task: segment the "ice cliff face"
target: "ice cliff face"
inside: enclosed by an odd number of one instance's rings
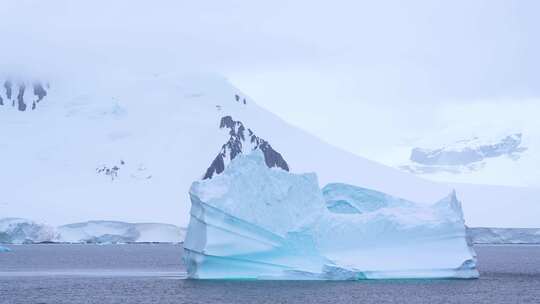
[[[243,153],[248,153],[253,150],[258,149],[263,152],[266,164],[269,168],[276,167],[289,171],[289,166],[280,153],[274,150],[270,144],[265,140],[255,135],[251,129],[245,127],[243,123],[239,121],[235,121],[231,116],[226,116],[221,118],[220,128],[225,128],[229,130],[230,139],[222,146],[221,150],[205,173],[204,179],[209,179],[215,174],[219,174],[223,172],[227,164],[237,156]],[[239,95],[235,95],[235,98],[238,102],[240,99]],[[243,102],[245,103],[245,98]]]
[[[32,221],[27,219],[13,218],[4,218],[0,220],[0,243],[9,244],[43,243],[43,242],[64,243],[81,243],[104,244],[133,243],[151,243],[155,242],[164,243],[182,243],[185,237],[185,229],[170,224],[154,223],[130,223],[115,221],[92,221],[77,223],[54,227]]]
[[[87,222],[64,225],[57,228],[59,234],[58,241],[66,243],[97,243],[101,244],[112,243],[147,243],[151,242],[170,243],[178,243],[183,241],[185,233],[184,229],[178,227],[173,225],[154,223],[129,223],[114,221],[91,221]]]
[[[327,208],[334,213],[362,213],[371,212],[381,208],[401,206],[412,206],[414,203],[401,199],[394,198],[381,192],[344,184],[336,183],[332,183],[327,185],[322,189]]]
[[[30,110],[35,110],[39,104],[41,102],[45,99],[48,93],[49,86],[39,81],[27,82],[29,81],[14,81],[10,79],[7,79],[2,82],[2,86],[0,88],[0,110],[2,106],[14,108],[22,112]]]
[[[315,174],[292,174],[278,168],[268,168],[262,151],[256,150],[248,155],[238,155],[222,173],[210,179],[194,182],[190,191],[192,204],[190,222],[184,246],[185,250],[184,260],[190,277],[204,279],[295,279],[344,280],[398,278],[474,278],[478,276],[474,251],[468,246],[460,203],[453,194],[430,207],[391,197],[382,193],[345,184],[331,184],[321,191]]]
[[[0,221],[0,243],[16,244],[48,242],[57,238],[57,234],[54,228],[49,226],[25,219],[15,218],[2,218]]]
[[[468,228],[468,232],[474,244],[540,244],[540,229],[530,228],[489,228],[480,227],[476,228]]]

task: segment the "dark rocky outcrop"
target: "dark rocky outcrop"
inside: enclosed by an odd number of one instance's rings
[[[247,103],[246,99],[245,97],[241,98],[241,96],[237,94],[234,95],[236,101],[238,102],[242,102],[245,106]]]
[[[5,93],[8,100],[12,98],[12,83],[8,80],[4,82]]]
[[[47,97],[47,92],[44,88],[41,83],[34,83],[33,86],[33,93],[39,98],[34,102],[39,103],[46,95]]]
[[[36,97],[37,95],[37,100],[34,100],[32,106],[32,110],[35,110],[37,104],[46,96],[47,96],[47,92],[40,83],[34,83],[33,86],[33,92]]]
[[[125,165],[125,161],[121,160],[120,161],[119,165],[115,165],[111,166],[104,165],[95,169],[97,174],[102,174],[111,178],[111,181],[114,181],[118,176],[121,167]]]
[[[28,110],[30,104],[31,102],[31,109],[35,110],[37,106],[48,94],[47,89],[40,82],[36,82],[32,83],[33,95],[36,97],[31,100],[25,100],[28,99],[27,89],[27,85],[24,81],[14,85],[10,80],[6,80],[3,84],[4,91],[0,93],[0,106],[8,105],[11,100],[11,107],[16,107],[19,111],[23,112]]]
[[[26,105],[24,101],[24,95],[26,87],[24,84],[20,84],[19,86],[19,90],[17,98],[18,108],[19,111],[26,111],[27,106]]]
[[[251,151],[259,148],[264,154],[266,165],[270,168],[277,167],[289,172],[289,166],[280,153],[274,150],[270,144],[265,140],[255,135],[251,129],[247,129],[242,122],[236,121],[230,116],[226,116],[221,118],[220,127],[221,129],[225,128],[229,129],[229,140],[222,146],[221,150],[211,164],[204,175],[203,179],[208,179],[215,175],[224,172],[226,161],[231,161],[237,156],[245,151]]]

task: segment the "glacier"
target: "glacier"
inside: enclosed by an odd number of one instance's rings
[[[190,189],[191,205],[189,226],[184,244],[183,260],[190,278],[203,279],[355,280],[368,279],[423,278],[477,278],[476,255],[467,239],[461,204],[454,193],[432,205],[423,204],[392,197],[383,193],[350,185],[337,183],[330,184],[320,190],[316,173],[294,174],[278,168],[268,168],[263,153],[258,149],[248,154],[238,155],[221,174],[209,179],[194,181]]]
[[[146,243],[182,243],[185,237],[185,229],[171,224],[157,223],[130,223],[118,221],[106,221],[104,220],[75,223],[55,227],[33,221],[28,219],[16,218],[0,218],[0,244],[22,244],[45,243],[77,243],[100,244]]]
[[[481,227],[476,227],[474,228],[468,228],[468,234],[469,236],[475,244],[540,244],[540,228],[503,228]]]
[[[47,225],[30,220],[19,218],[0,218],[0,244],[20,244],[33,243],[50,242],[58,237],[55,228]]]
[[[151,223],[130,223],[115,221],[88,221],[88,222],[69,224],[58,227],[59,236],[56,241],[66,243],[88,243],[107,244],[130,243],[179,243],[183,241],[185,233],[183,229],[171,224]]]

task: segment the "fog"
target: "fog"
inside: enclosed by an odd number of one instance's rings
[[[32,77],[69,77],[70,73],[98,71],[111,66],[136,71],[156,73],[192,69],[210,71],[222,74],[262,105],[290,122],[350,151],[388,163],[395,161],[395,152],[443,132],[448,138],[518,129],[525,133],[537,131],[531,111],[539,110],[540,87],[538,81],[540,43],[538,37],[540,2],[531,0],[515,1],[349,1],[138,1],[42,1],[8,0],[2,2],[0,13],[0,36],[2,40],[0,67],[2,73],[28,75]]]

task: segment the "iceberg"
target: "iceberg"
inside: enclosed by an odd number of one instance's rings
[[[249,154],[238,155],[220,175],[193,183],[190,190],[191,203],[190,220],[184,246],[183,260],[190,278],[207,279],[350,280],[408,278],[477,278],[476,255],[467,240],[461,205],[454,193],[431,206],[395,198],[379,192],[350,185],[335,183],[320,189],[315,173],[294,174],[278,168],[267,168],[262,151],[255,150]]]
[[[0,253],[4,252],[8,252],[12,251],[10,249],[6,247],[0,246]]]

